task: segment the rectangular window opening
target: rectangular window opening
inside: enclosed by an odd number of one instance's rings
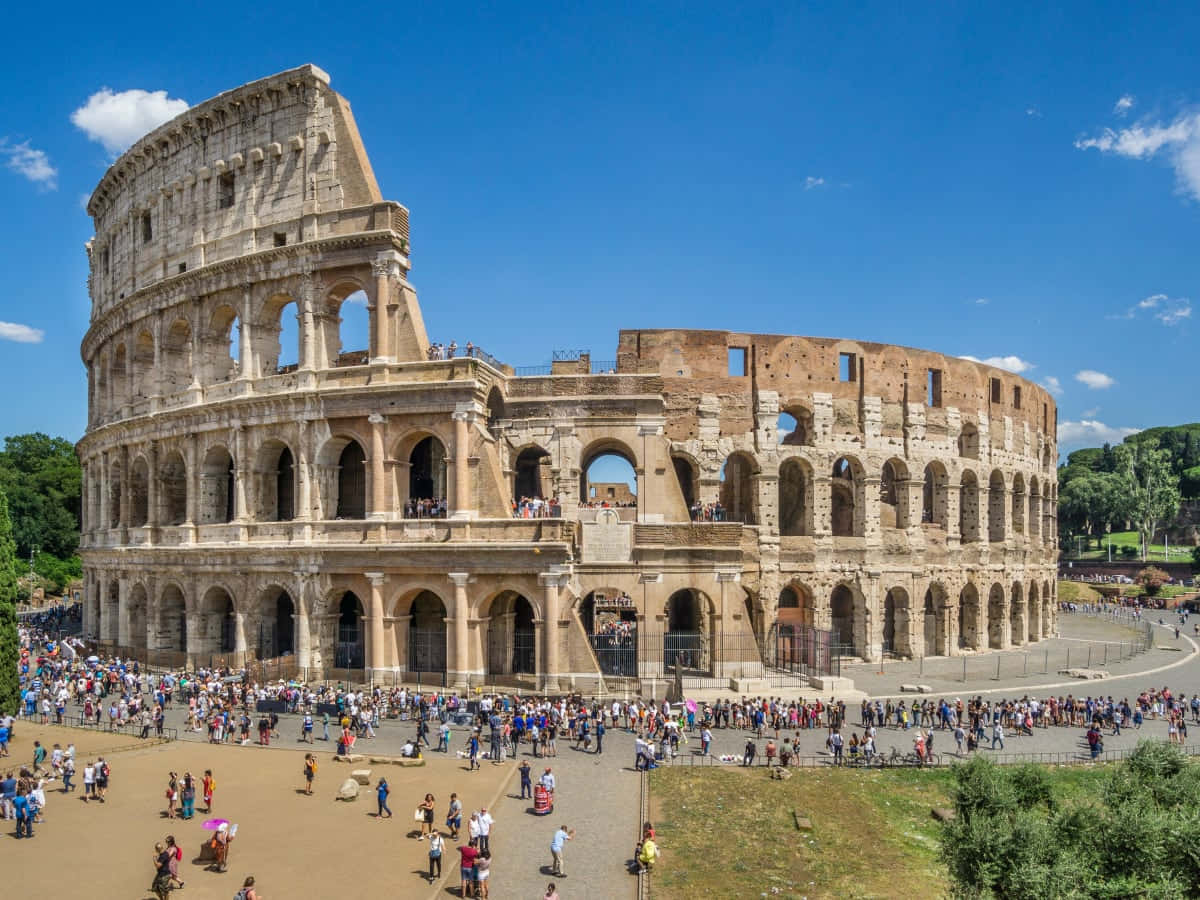
[[[855,382],[857,379],[857,355],[853,353],[839,353],[839,381],[844,382]]]
[[[942,407],[942,370],[938,369],[928,369],[927,398],[927,402],[930,407]]]
[[[219,182],[218,206],[222,209],[227,209],[232,207],[234,203],[235,183],[235,177],[233,173],[224,173],[220,175]]]
[[[143,243],[150,243],[153,238],[153,234],[151,214],[147,212],[142,215],[141,220],[142,237]]]
[[[1020,386],[1013,386],[1013,409],[1021,409],[1021,390]]]
[[[728,375],[734,377],[743,377],[747,375],[747,348],[741,347],[728,347]]]
[[[177,269],[177,273],[181,274],[187,271],[187,266],[186,262],[179,262]]]
[[[1048,405],[1043,403],[1043,431],[1046,431],[1048,426]]]
[[[287,236],[285,232],[274,232],[274,247],[284,247],[287,243]]]
[[[991,388],[991,403],[1001,403],[1001,383],[999,378],[992,378],[990,382]]]
[[[108,248],[105,248],[102,252],[102,267],[104,275],[108,275],[110,271],[110,252]]]

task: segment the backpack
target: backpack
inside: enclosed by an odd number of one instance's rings
[[[246,900],[248,895],[247,890],[244,888],[237,892],[234,896],[233,900]]]
[[[110,769],[107,763],[104,763],[101,767],[101,774],[107,779],[110,775]]]

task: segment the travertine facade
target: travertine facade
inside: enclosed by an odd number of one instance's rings
[[[382,199],[349,109],[320,70],[308,65],[238,88],[192,109],[143,138],[111,167],[89,201],[97,232],[89,246],[93,316],[81,349],[89,379],[89,429],[78,448],[85,479],[83,538],[87,629],[111,645],[205,660],[290,655],[314,669],[364,668],[399,679],[444,675],[450,685],[514,679],[552,689],[594,682],[601,672],[655,677],[681,648],[689,671],[717,679],[761,677],[780,636],[803,624],[830,631],[848,655],[949,654],[1038,640],[1052,629],[1055,544],[1055,406],[1042,388],[1007,373],[939,354],[850,341],[695,331],[622,331],[616,373],[592,374],[589,362],[555,364],[553,374],[524,377],[489,358],[432,360],[409,270],[408,212]],[[636,508],[587,509],[587,468],[605,452],[623,456],[637,473]],[[589,633],[619,614],[637,625],[637,672],[606,664]],[[370,346],[363,352],[339,343],[342,303],[366,295]],[[513,518],[513,499],[525,496],[557,497],[559,518]],[[281,366],[280,334],[295,320],[298,364]],[[716,522],[693,521],[690,510],[708,507]]]

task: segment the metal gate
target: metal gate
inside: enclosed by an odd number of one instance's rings
[[[685,674],[707,672],[709,668],[707,642],[701,632],[668,632],[663,635],[663,665],[665,671],[672,671],[677,662]]]
[[[446,650],[447,633],[445,628],[437,629],[424,629],[410,628],[409,635],[408,671],[412,672],[433,673],[446,673]]]
[[[765,662],[770,675],[815,675],[840,676],[840,657],[850,653],[853,649],[837,642],[836,632],[804,625],[781,624],[776,623],[771,626],[765,646]]]
[[[258,627],[258,637],[256,655],[257,660],[272,659],[279,655],[276,645],[275,624],[268,622],[261,622]]]
[[[624,635],[590,634],[589,640],[603,674],[616,677],[638,677],[638,663],[637,656],[638,650],[637,635],[634,631],[632,634]]]
[[[335,655],[335,667],[341,669],[353,669],[364,668],[364,655],[361,631],[358,625],[339,625],[338,638]]]
[[[536,646],[535,631],[531,628],[517,629],[512,632],[511,647],[503,628],[488,627],[488,661],[487,672],[491,675],[526,674],[534,674],[536,667]]]

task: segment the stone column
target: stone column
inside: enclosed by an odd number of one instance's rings
[[[374,413],[367,417],[371,427],[371,444],[370,471],[371,481],[369,519],[383,519],[387,517],[384,436],[386,419],[382,414]]]
[[[239,665],[245,662],[247,652],[247,643],[245,631],[245,614],[239,610],[235,610],[234,615],[234,651],[235,659]]]
[[[713,644],[711,653],[713,677],[723,677],[726,662],[733,666],[738,666],[746,661],[740,659],[727,661],[724,657],[722,643],[726,622],[732,619],[731,602],[729,596],[729,585],[740,582],[740,571],[723,571],[719,570],[714,573],[719,589],[720,604],[716,616],[717,620],[712,630]]]
[[[298,370],[311,370],[316,368],[316,327],[314,313],[314,305],[317,292],[317,285],[311,274],[306,273],[300,277],[297,300],[299,333],[300,331]]]
[[[548,693],[560,690],[559,675],[559,592],[565,577],[559,573],[553,572],[539,574],[539,582],[544,589],[543,604],[543,631],[544,647],[542,655],[543,667],[542,689]]]
[[[252,295],[250,287],[246,286],[243,291],[243,300],[239,324],[239,379],[253,379],[257,377],[252,335],[252,328],[249,322]]]
[[[109,490],[110,464],[108,452],[103,450],[99,456],[99,488],[100,492],[99,503],[99,518],[98,529],[106,532],[110,527],[111,518]]]
[[[119,451],[120,481],[121,490],[119,500],[119,543],[124,544],[128,543],[128,533],[127,529],[130,518],[130,505],[131,493],[129,489],[129,453],[127,445],[122,445]]]
[[[303,420],[300,425],[296,459],[298,484],[298,504],[296,519],[310,520],[312,516],[312,480],[310,447],[311,441],[311,421]]]
[[[474,579],[469,573],[457,572],[446,575],[454,584],[453,615],[453,633],[454,637],[453,656],[453,688],[461,693],[465,693],[469,687],[468,677],[470,664],[469,649],[469,632],[468,625],[469,607],[467,587]]]
[[[117,642],[121,647],[128,647],[132,645],[130,629],[129,602],[129,588],[127,579],[117,578],[118,589]]]
[[[372,265],[375,283],[373,305],[369,307],[371,331],[371,351],[369,355],[371,363],[381,363],[394,362],[395,358],[391,345],[391,335],[389,307],[391,303],[391,277],[399,273],[398,263],[393,259],[394,253],[382,253],[377,255]]]
[[[375,671],[384,669],[386,665],[384,638],[383,586],[386,580],[385,573],[369,572],[365,574],[371,586],[369,601],[368,614],[370,640],[369,655],[369,668]]]
[[[458,519],[473,519],[477,513],[471,506],[471,484],[469,466],[469,429],[475,418],[476,413],[473,403],[457,404],[453,417],[455,425],[454,450],[454,492],[452,517]]]
[[[234,461],[234,471],[235,483],[234,498],[235,502],[234,521],[243,522],[248,518],[248,511],[246,489],[247,475],[249,471],[246,458],[246,438],[244,426],[237,422],[234,426],[234,440],[236,457]]]
[[[153,541],[154,530],[159,524],[159,494],[158,461],[158,441],[150,441],[146,452],[148,469],[147,490],[147,524]]]

